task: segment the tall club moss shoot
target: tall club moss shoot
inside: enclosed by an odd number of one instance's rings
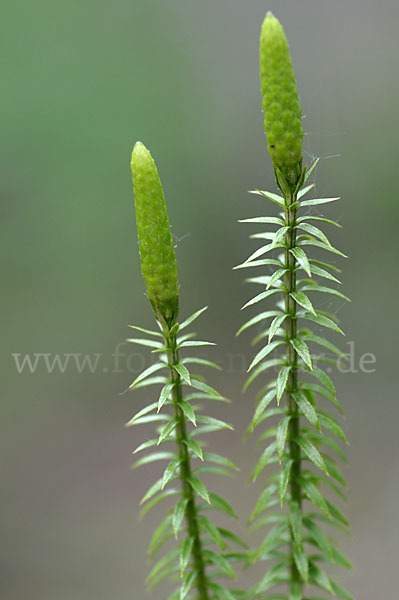
[[[262,26],[260,45],[260,71],[265,130],[277,184],[283,195],[258,190],[254,191],[279,206],[278,216],[252,218],[244,221],[277,226],[276,231],[256,234],[252,237],[268,241],[237,268],[261,267],[263,275],[249,279],[263,289],[243,307],[262,306],[261,311],[242,326],[238,333],[257,324],[263,327],[253,342],[263,344],[251,362],[246,387],[262,380],[262,388],[256,397],[257,405],[249,431],[264,425],[267,429],[259,436],[264,449],[252,473],[254,481],[263,475],[266,465],[278,465],[278,470],[265,479],[262,492],[250,518],[256,527],[268,526],[263,542],[250,554],[250,562],[268,561],[264,576],[251,592],[261,598],[299,600],[310,597],[309,584],[340,598],[349,599],[351,595],[324,571],[324,564],[331,563],[348,567],[350,562],[338,549],[334,540],[321,526],[345,529],[349,523],[330,496],[344,498],[341,488],[347,486],[338,463],[346,460],[338,441],[347,442],[346,437],[332,409],[342,413],[334,385],[324,367],[323,358],[318,356],[320,347],[333,356],[342,354],[337,347],[313,329],[328,329],[336,335],[342,333],[334,316],[315,306],[320,294],[348,300],[333,284],[339,284],[336,266],[313,258],[310,253],[314,247],[327,253],[345,256],[331,245],[327,237],[314,223],[320,222],[337,226],[334,222],[321,216],[319,207],[338,198],[304,199],[314,186],[306,184],[316,164],[307,169],[302,167],[302,137],[301,112],[287,39],[279,21],[269,12]],[[285,594],[265,595],[279,584],[286,588]],[[312,206],[317,206],[317,213],[311,214]],[[327,279],[327,285],[318,282]]]
[[[233,598],[220,578],[236,579],[232,563],[240,558],[240,553],[228,554],[229,545],[241,547],[246,545],[228,529],[217,526],[207,515],[210,510],[222,512],[233,518],[237,516],[230,504],[216,493],[209,491],[202,480],[202,474],[225,475],[236,468],[233,462],[221,455],[205,450],[202,434],[232,428],[222,420],[205,415],[199,402],[227,401],[220,393],[205,383],[203,376],[195,374],[195,366],[218,368],[214,362],[193,356],[179,357],[187,349],[211,344],[193,339],[193,335],[185,331],[206,309],[200,309],[179,325],[177,320],[179,294],[175,251],[162,187],[154,161],[143,144],[137,142],[132,153],[131,167],[133,179],[137,225],[142,271],[148,295],[158,323],[159,332],[131,326],[146,337],[130,338],[129,342],[152,348],[157,360],[141,373],[130,386],[132,390],[146,386],[157,390],[152,401],[134,415],[127,425],[154,424],[156,437],[139,444],[133,454],[145,452],[145,456],[134,463],[134,468],[158,461],[166,461],[166,466],[161,477],[152,485],[142,499],[142,516],[155,507],[159,508],[159,502],[169,499],[169,507],[154,533],[149,546],[149,555],[153,560],[167,546],[166,550],[154,565],[147,579],[150,590],[169,578],[178,587],[168,596],[169,600],[182,600],[195,597],[200,600]],[[174,536],[177,542],[171,547],[168,543]]]

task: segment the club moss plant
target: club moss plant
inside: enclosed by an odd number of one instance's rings
[[[133,454],[147,451],[143,458],[136,461],[135,467],[157,461],[166,461],[167,465],[161,477],[150,488],[141,501],[144,506],[142,514],[146,513],[164,499],[172,499],[172,505],[154,533],[148,550],[153,559],[174,535],[177,541],[175,545],[168,544],[168,549],[154,565],[147,579],[151,589],[168,577],[178,580],[177,589],[169,596],[170,600],[182,600],[195,597],[199,600],[208,600],[216,598],[233,600],[233,596],[217,580],[220,576],[235,579],[235,574],[231,563],[241,557],[239,552],[227,554],[227,546],[232,543],[245,547],[245,543],[229,530],[215,525],[205,513],[210,509],[226,513],[233,518],[237,516],[230,504],[220,496],[207,490],[200,476],[206,472],[224,476],[237,466],[223,456],[203,449],[202,434],[232,427],[223,421],[201,414],[198,401],[227,401],[217,391],[205,383],[202,377],[188,370],[197,365],[219,368],[215,363],[197,357],[179,356],[188,349],[211,344],[193,339],[193,334],[185,331],[206,309],[200,309],[182,323],[177,322],[179,293],[175,251],[161,183],[152,156],[142,143],[136,143],[132,154],[131,165],[134,189],[137,226],[142,272],[159,331],[152,331],[132,326],[146,336],[128,340],[151,348],[157,359],[132,382],[131,389],[155,385],[161,387],[156,400],[143,408],[129,421],[128,426],[151,423],[158,427],[154,438],[140,444]]]
[[[340,226],[320,213],[320,207],[339,198],[306,198],[315,185],[308,183],[317,161],[308,168],[303,165],[301,110],[287,39],[278,20],[268,12],[262,27],[260,46],[260,69],[265,131],[279,193],[257,190],[253,192],[278,207],[278,215],[246,219],[242,222],[277,226],[275,231],[258,232],[250,237],[267,241],[236,269],[261,267],[265,273],[247,280],[263,289],[242,307],[263,307],[242,326],[237,334],[255,326],[260,329],[253,342],[262,346],[251,362],[245,389],[262,380],[249,432],[266,425],[258,440],[265,447],[252,472],[252,479],[264,478],[261,493],[249,519],[255,529],[267,528],[261,544],[251,549],[233,532],[217,525],[204,514],[210,508],[237,517],[228,501],[207,489],[200,476],[206,472],[224,476],[237,467],[228,459],[205,449],[201,435],[232,427],[221,420],[203,414],[199,401],[227,401],[191,369],[198,365],[218,368],[216,364],[202,358],[185,356],[186,349],[205,345],[186,330],[206,309],[201,309],[179,324],[179,291],[176,257],[164,196],[157,170],[149,151],[140,142],[135,145],[131,162],[142,273],[159,330],[155,331],[131,326],[145,336],[128,340],[150,348],[157,359],[132,382],[131,389],[160,386],[155,399],[135,414],[127,425],[153,424],[157,435],[139,445],[133,453],[147,452],[133,466],[166,460],[166,469],[142,498],[142,516],[164,500],[173,502],[153,535],[149,549],[152,560],[162,551],[147,579],[150,588],[170,578],[178,583],[169,600],[321,600],[320,591],[347,600],[354,600],[323,568],[328,563],[350,568],[349,560],[340,552],[329,530],[346,531],[348,523],[333,497],[344,500],[345,482],[338,462],[347,462],[341,444],[348,442],[333,410],[343,413],[326,367],[344,354],[318,331],[327,329],[334,335],[343,334],[335,316],[316,306],[319,295],[348,300],[337,288],[339,268],[312,255],[312,251],[343,257],[315,223]],[[222,578],[234,578],[233,561],[265,564],[263,578],[247,590],[228,589]],[[265,478],[265,467],[277,467]],[[239,546],[233,552],[227,549],[230,544]]]
[[[317,161],[308,169],[302,165],[302,139],[301,112],[288,44],[280,22],[269,12],[262,26],[260,45],[260,69],[265,131],[280,194],[257,190],[253,191],[278,206],[279,215],[245,219],[247,223],[276,225],[276,232],[257,233],[250,237],[268,242],[254,252],[238,268],[260,267],[269,273],[248,280],[261,286],[263,290],[246,303],[245,307],[262,306],[262,310],[243,325],[238,333],[258,324],[262,329],[253,342],[263,344],[251,362],[246,386],[262,379],[262,387],[257,396],[257,406],[249,431],[261,425],[269,426],[260,436],[261,443],[266,445],[252,473],[253,480],[259,478],[267,465],[279,464],[279,472],[273,472],[265,482],[260,497],[250,517],[256,528],[267,526],[267,533],[261,543],[250,555],[250,562],[266,561],[265,575],[252,591],[253,595],[263,599],[299,600],[311,598],[319,600],[311,591],[313,587],[347,600],[353,597],[325,572],[323,564],[328,563],[349,567],[349,561],[337,548],[334,539],[324,531],[325,527],[343,530],[348,526],[347,519],[332,500],[328,490],[342,500],[344,496],[341,488],[347,486],[337,461],[347,462],[338,440],[346,442],[346,437],[330,407],[342,413],[333,383],[326,371],[318,365],[334,362],[333,357],[342,355],[337,347],[313,329],[327,329],[336,334],[343,334],[334,315],[316,307],[317,298],[326,295],[348,300],[334,285],[339,284],[336,266],[312,257],[310,251],[315,249],[338,256],[345,256],[333,247],[326,236],[314,223],[319,222],[333,226],[338,224],[320,214],[319,207],[339,198],[305,199],[314,186],[308,182]],[[281,593],[269,593],[276,585],[287,590]],[[274,306],[263,311],[263,304],[276,300]],[[319,355],[319,347],[327,351],[327,355]],[[320,279],[327,280],[327,285],[320,283]]]

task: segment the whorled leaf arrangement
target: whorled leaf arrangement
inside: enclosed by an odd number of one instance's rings
[[[341,256],[345,256],[333,247],[326,236],[314,223],[338,224],[310,211],[311,207],[324,205],[339,198],[303,199],[314,186],[307,183],[317,161],[307,170],[302,168],[302,133],[299,103],[287,40],[279,22],[269,12],[263,24],[260,49],[261,73],[265,127],[278,185],[283,195],[258,190],[254,191],[280,208],[279,215],[245,219],[247,223],[276,225],[276,231],[256,234],[250,237],[267,241],[237,268],[267,267],[270,274],[247,280],[265,288],[248,302],[244,308],[262,303],[271,298],[277,299],[275,307],[259,313],[244,324],[238,333],[256,325],[263,326],[253,343],[266,341],[252,361],[246,387],[269,374],[269,379],[257,395],[257,406],[249,431],[267,423],[269,427],[260,435],[260,442],[267,444],[251,475],[255,481],[267,465],[279,463],[280,471],[269,477],[250,518],[255,528],[269,527],[267,534],[258,548],[251,553],[250,562],[273,561],[265,576],[249,595],[264,600],[318,600],[303,584],[310,584],[340,598],[349,600],[353,597],[332,579],[321,566],[326,562],[349,567],[349,561],[337,548],[333,538],[325,532],[321,524],[344,531],[348,525],[347,519],[326,494],[326,488],[343,500],[342,487],[347,486],[337,463],[337,458],[347,462],[338,440],[347,441],[344,433],[327,404],[342,412],[331,378],[317,363],[334,363],[333,359],[317,354],[317,348],[322,346],[331,356],[343,354],[330,341],[312,331],[311,327],[325,328],[342,334],[335,316],[314,307],[313,294],[325,294],[347,299],[342,293],[329,285],[339,283],[335,266],[311,257],[307,251],[315,248]],[[288,584],[288,593],[269,593],[272,588],[281,584]],[[269,380],[274,369],[278,373],[275,379]],[[286,507],[285,511],[275,509],[279,504]],[[328,286],[319,282],[319,278],[327,280]]]
[[[157,399],[136,413],[127,425],[131,426],[150,423],[157,425],[157,435],[139,445],[133,454],[151,450],[133,466],[166,460],[167,464],[162,476],[150,488],[141,501],[143,515],[164,499],[172,498],[174,503],[154,533],[148,550],[153,560],[174,535],[178,542],[157,560],[147,579],[151,589],[168,577],[179,581],[177,589],[169,596],[169,600],[182,600],[193,598],[200,600],[233,600],[234,596],[218,581],[220,577],[236,578],[231,562],[242,559],[241,552],[230,553],[226,550],[231,543],[245,548],[245,543],[229,530],[216,526],[206,514],[210,509],[223,512],[234,518],[238,518],[230,504],[220,496],[207,490],[201,478],[204,473],[227,475],[237,467],[224,456],[205,450],[201,435],[232,427],[221,420],[200,413],[199,400],[227,401],[200,376],[190,372],[191,366],[199,365],[219,368],[216,364],[198,357],[180,357],[180,351],[211,344],[193,339],[193,334],[185,331],[205,309],[197,311],[181,324],[177,323],[178,307],[178,293],[176,260],[162,188],[155,165],[148,150],[141,144],[136,144],[132,157],[132,168],[142,270],[148,293],[160,331],[153,331],[133,326],[146,337],[129,339],[130,342],[150,347],[159,359],[141,373],[131,384],[131,390],[147,386],[161,386]]]

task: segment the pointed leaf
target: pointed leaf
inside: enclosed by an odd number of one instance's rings
[[[243,219],[242,219],[237,222],[244,223],[264,223],[275,224],[279,225],[284,226],[284,222],[281,218],[275,217],[266,217],[260,216],[262,217],[258,217]]]
[[[171,392],[175,385],[176,384],[172,382],[167,384],[162,388],[159,398],[157,406],[157,411],[159,412],[165,403],[168,399]]]
[[[250,300],[243,306],[241,310],[242,310],[271,296],[279,292],[281,290],[275,289],[271,289],[273,290],[268,290],[259,294]]]
[[[266,191],[256,189],[254,190],[249,191],[249,193],[263,196],[282,207],[284,207],[284,198],[274,193],[273,193]]]
[[[291,346],[292,345],[297,353],[307,366],[312,370],[312,362],[309,350],[306,344],[303,340],[298,338],[290,339]]]
[[[308,221],[315,221],[324,222],[340,228],[342,227],[340,224],[334,221],[324,217],[313,215],[305,215],[301,217],[299,217],[295,222],[300,223]]]
[[[266,372],[266,371],[278,366],[279,367],[283,366],[285,363],[283,356],[263,361],[256,367],[248,377],[243,387],[243,391],[246,391],[248,388],[255,380],[259,375]]]
[[[347,526],[349,526],[349,522],[339,509],[330,501],[326,500],[326,503],[331,516],[339,521],[343,524]]]
[[[302,291],[314,291],[322,293],[325,293],[336,296],[346,301],[350,302],[350,299],[339,291],[333,288],[322,286],[316,284],[312,284],[310,285],[305,285],[301,287]]]
[[[179,325],[179,332],[186,328],[188,326],[198,318],[203,312],[207,310],[208,306],[206,306],[201,309],[197,311],[187,318],[184,322]]]
[[[190,591],[193,586],[196,579],[197,575],[195,571],[189,573],[185,576],[184,577],[183,582],[180,589],[180,600],[185,600],[186,597]]]
[[[318,163],[320,159],[318,158],[316,158],[310,168],[307,169],[304,178],[304,184],[305,184],[314,170]]]
[[[310,579],[311,582],[317,585],[331,594],[335,595],[329,578],[325,572],[318,567],[313,563],[311,563],[309,571]]]
[[[288,426],[292,416],[285,416],[280,422],[277,429],[276,438],[276,445],[279,461],[281,461],[283,456],[287,439],[288,430]]]
[[[152,500],[147,502],[144,508],[139,512],[140,519],[144,517],[151,509],[158,505],[158,503],[164,499],[168,498],[171,496],[177,495],[181,493],[180,490],[169,488],[160,493],[156,496],[152,498]]]
[[[270,317],[273,317],[277,315],[281,314],[280,311],[274,310],[270,311],[266,311],[254,316],[241,326],[241,328],[237,331],[236,336],[238,336],[244,331],[248,328]]]
[[[276,395],[276,390],[272,389],[261,399],[255,411],[253,419],[251,425],[252,430],[258,425],[262,416],[264,412],[268,406],[272,401]]]
[[[321,528],[308,517],[303,517],[303,524],[307,529],[311,537],[319,548],[328,556],[332,556],[332,550],[330,542],[327,536]]]
[[[135,426],[143,424],[151,423],[156,422],[169,421],[169,415],[164,414],[164,415],[155,414],[153,415],[146,415],[141,417],[137,417],[134,421],[130,421],[126,423],[126,427]]]
[[[221,396],[219,392],[213,388],[202,381],[199,380],[194,378],[194,375],[191,381],[191,386],[196,389],[203,392],[210,394],[212,396],[216,396],[221,398]]]
[[[127,426],[131,425],[137,420],[155,409],[157,405],[156,403],[151,403],[142,409],[134,415],[126,425]]]
[[[309,567],[308,563],[307,558],[303,550],[302,546],[293,546],[293,552],[294,560],[298,570],[304,582],[307,583],[309,578]]]
[[[303,477],[300,477],[299,480],[306,496],[317,508],[329,518],[331,518],[331,516],[327,506],[326,502],[320,493],[316,486],[307,479]]]
[[[133,329],[142,333],[146,333],[146,334],[158,337],[163,337],[161,333],[146,329],[137,326],[131,325],[128,326]]]
[[[300,391],[292,393],[293,398],[294,397],[295,401],[307,420],[317,429],[320,431],[320,426],[319,419],[315,410],[313,406],[307,399],[305,395]]]
[[[214,368],[221,371],[221,367],[217,364],[213,362],[206,359],[195,357],[186,357],[182,359],[180,364],[197,364]]]
[[[218,527],[218,529],[222,536],[231,542],[233,542],[240,546],[244,548],[248,548],[248,545],[239,537],[235,534],[228,530],[224,528]]]
[[[303,315],[303,318],[314,322],[322,326],[333,330],[344,335],[343,331],[333,321],[327,317],[319,313],[314,313],[310,312]]]
[[[274,240],[273,242],[260,247],[249,256],[243,264],[243,265],[248,264],[262,256],[272,251],[276,248],[279,247],[284,247],[280,244],[279,246]]]
[[[178,554],[178,550],[174,549],[162,557],[155,565],[146,579],[147,582],[151,582],[160,572],[164,570],[171,561],[174,561]],[[159,579],[157,583],[163,579],[166,574],[160,579]],[[175,569],[175,564],[174,567]]]
[[[157,445],[159,445],[167,439],[175,429],[177,425],[176,421],[173,419],[163,427],[160,433],[157,443]]]
[[[167,368],[167,364],[158,362],[151,365],[136,377],[136,378],[129,387],[129,389],[133,389],[140,382],[144,380],[148,376],[157,371],[162,369]]]
[[[343,253],[330,245],[325,244],[325,243],[315,239],[303,239],[297,243],[300,246],[312,246],[320,248],[343,257],[343,258],[347,258],[347,256]]]
[[[135,454],[149,448],[157,445],[157,440],[155,439],[151,439],[139,445],[133,452],[133,454]]]
[[[324,454],[324,457],[327,469],[329,475],[337,481],[344,487],[347,487],[347,484],[340,471],[336,465],[334,463],[333,459],[329,456],[326,454]],[[344,520],[345,524],[349,524],[348,523],[345,518]]]
[[[328,349],[331,353],[336,355],[347,359],[347,356],[338,348],[327,340],[320,336],[317,336],[308,331],[301,334],[302,339],[306,341],[312,342]]]
[[[178,458],[175,460],[171,461],[165,470],[163,475],[162,482],[162,486],[161,488],[162,490],[173,477],[181,462]]]
[[[287,269],[278,269],[271,275],[266,287],[267,290],[271,287],[278,281],[282,279],[284,275],[287,271]]]
[[[284,343],[283,341],[274,341],[269,344],[261,349],[256,355],[252,361],[248,369],[247,368],[247,372],[250,372],[254,366],[255,366],[278,347]]]
[[[316,313],[309,299],[303,292],[299,291],[295,291],[290,293],[290,295],[297,303],[298,304],[307,310],[314,315],[316,315]]]
[[[313,182],[313,184],[309,184],[309,185],[304,187],[299,191],[297,195],[297,199],[299,200],[305,195],[312,189],[316,186],[315,185]]]
[[[238,517],[236,513],[229,503],[224,499],[220,496],[210,491],[209,495],[211,502],[210,507],[214,509],[225,513],[233,518],[238,519]]]
[[[316,448],[306,437],[298,436],[295,440],[297,444],[298,444],[305,454],[314,465],[328,475],[328,471],[326,465],[320,453]]]
[[[204,455],[204,459],[207,461],[224,466],[228,468],[230,468],[234,470],[239,470],[239,469],[235,464],[235,463],[223,456],[222,455],[211,452],[205,452]]]
[[[289,520],[292,533],[294,539],[298,547],[302,544],[302,519],[301,510],[299,504],[295,501],[291,501],[290,506]]]
[[[160,524],[156,529],[152,537],[149,547],[149,552],[153,557],[159,549],[163,544],[169,538],[172,533],[171,526],[171,515],[168,515]]]
[[[188,500],[187,498],[182,498],[176,505],[173,512],[172,523],[173,533],[177,539],[178,534],[184,518]]]
[[[285,519],[285,522],[281,522],[276,525],[270,530],[265,538],[262,542],[257,550],[253,553],[251,562],[255,562],[259,560],[270,548],[273,548],[277,540],[280,541],[284,536],[288,528],[288,524]]]
[[[331,393],[334,397],[336,396],[336,392],[335,387],[332,381],[328,375],[321,369],[320,368],[315,366],[312,371],[312,375],[318,379]]]
[[[134,386],[136,390],[143,387],[147,387],[151,385],[156,385],[160,384],[164,385],[164,384],[168,383],[168,379],[164,376],[157,376],[153,377],[149,377],[143,381],[141,381]]]
[[[192,347],[211,346],[215,346],[216,344],[212,342],[202,341],[198,341],[188,340],[190,341],[185,341],[179,344],[178,343],[178,348],[188,347]]]
[[[277,403],[279,404],[282,397],[286,388],[290,371],[291,371],[291,366],[284,366],[280,371],[277,378],[276,387],[276,391]]]
[[[320,443],[324,443],[334,450],[344,463],[348,465],[348,461],[345,456],[345,455],[339,445],[332,438],[325,436],[321,436],[315,432],[309,432],[308,434],[309,438],[316,442]]]
[[[128,338],[126,341],[130,343],[134,343],[136,344],[154,348],[157,349],[161,349],[165,350],[165,349],[164,345],[160,342],[155,341],[146,339],[138,338]]]
[[[253,482],[255,481],[267,464],[274,453],[276,449],[276,443],[274,442],[268,446],[262,454],[256,466],[252,475]]]
[[[176,364],[172,366],[182,379],[188,383],[188,385],[191,385],[191,381],[190,374],[187,368],[182,364]]]
[[[290,476],[291,469],[293,462],[291,459],[286,461],[279,473],[279,494],[281,506],[283,504],[284,500],[286,494]]]
[[[270,500],[274,496],[276,489],[276,484],[271,484],[266,487],[262,492],[258,499],[254,508],[249,518],[249,522],[251,522],[260,514],[269,507]]]
[[[231,471],[228,470],[224,468],[216,466],[210,466],[206,464],[205,464],[195,469],[194,473],[197,474],[202,474],[204,473],[209,474],[207,473],[212,474],[220,476],[221,475],[229,477],[232,477]]]
[[[192,476],[188,478],[188,481],[191,486],[197,494],[207,502],[210,503],[210,500],[208,492],[206,488],[202,482],[197,478],[193,476]]]
[[[180,555],[180,573],[181,577],[182,577],[189,563],[190,558],[194,541],[194,539],[190,536],[185,539],[185,540],[181,548]]]
[[[146,502],[151,499],[154,495],[160,491],[161,491],[162,483],[162,479],[159,479],[152,485],[141,500],[140,505],[144,504]]]
[[[256,593],[259,594],[267,590],[275,584],[280,583],[280,578],[282,573],[286,570],[287,566],[288,565],[280,563],[270,568],[259,584],[256,589]]]
[[[308,223],[303,223],[303,222],[299,224],[298,223],[297,228],[303,230],[324,242],[326,245],[331,246],[331,245],[328,239],[324,233],[318,228]]]
[[[214,565],[219,566],[226,575],[233,579],[236,579],[236,576],[231,566],[225,557],[210,550],[204,550],[203,552],[205,559]]]
[[[332,548],[332,560],[333,560],[335,564],[342,566],[349,569],[352,569],[352,565],[346,556],[342,553],[336,548]]]
[[[175,454],[172,452],[154,452],[156,453],[149,454],[136,461],[131,468],[133,469],[143,465],[152,463],[159,460],[169,460],[175,457]]]
[[[198,442],[192,439],[186,439],[188,440],[184,440],[185,445],[202,461],[204,460],[203,452],[201,447]]]
[[[218,429],[229,429],[233,430],[233,427],[229,424],[221,420],[211,417],[203,415],[198,415],[196,420],[200,423],[207,425],[213,426],[215,431]],[[191,435],[193,435],[193,431]]]
[[[272,339],[285,320],[288,316],[287,314],[278,314],[273,320],[269,328],[268,333],[268,343],[270,343]]]
[[[270,258],[267,259],[253,260],[250,262],[245,262],[234,267],[233,266],[233,270],[237,270],[239,269],[256,267],[269,265],[282,266],[281,262],[276,259]],[[250,237],[254,237],[256,236],[252,236]]]
[[[335,282],[340,284],[342,282],[332,275],[326,270],[322,268],[315,265],[311,265],[310,267],[311,271],[312,274],[317,275],[324,278]]]
[[[208,583],[208,588],[215,594],[217,599],[220,600],[236,600],[236,599],[228,589],[223,587],[220,585],[210,581]],[[245,600],[245,596],[244,599]]]
[[[326,429],[348,444],[348,441],[346,436],[341,427],[334,421],[330,418],[324,415],[320,415],[319,417],[320,421],[321,424],[324,429]]]
[[[201,514],[197,517],[200,524],[206,531],[210,536],[211,538],[222,551],[225,549],[225,545],[219,531],[208,518]]]
[[[189,404],[183,400],[182,400],[178,403],[179,407],[183,412],[185,416],[188,419],[192,422],[195,427],[196,425],[196,419],[194,411],[190,404]]]
[[[330,579],[330,582],[333,589],[333,593],[340,598],[344,600],[354,600],[354,597],[344,588],[340,586]]]
[[[339,200],[341,198],[339,197],[335,197],[333,198],[313,199],[301,202],[301,207],[308,206],[312,206],[324,204]]]
[[[290,251],[296,259],[300,265],[311,278],[311,270],[308,258],[304,251],[300,248],[298,247],[294,247],[296,248],[291,248]]]

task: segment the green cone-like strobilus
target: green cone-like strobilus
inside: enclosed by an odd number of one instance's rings
[[[288,43],[280,22],[268,11],[262,27],[260,45],[260,64],[261,88],[263,101],[264,125],[267,137],[268,149],[271,155],[278,182],[283,191],[295,189],[299,182],[302,174],[302,147],[303,131],[301,121],[301,111]]]
[[[137,142],[133,150],[131,161],[131,166],[134,190],[137,228],[142,272],[147,289],[148,297],[153,307],[156,317],[161,324],[171,327],[177,318],[178,310],[178,289],[177,266],[173,240],[162,187],[156,167],[150,153],[142,143]]]

